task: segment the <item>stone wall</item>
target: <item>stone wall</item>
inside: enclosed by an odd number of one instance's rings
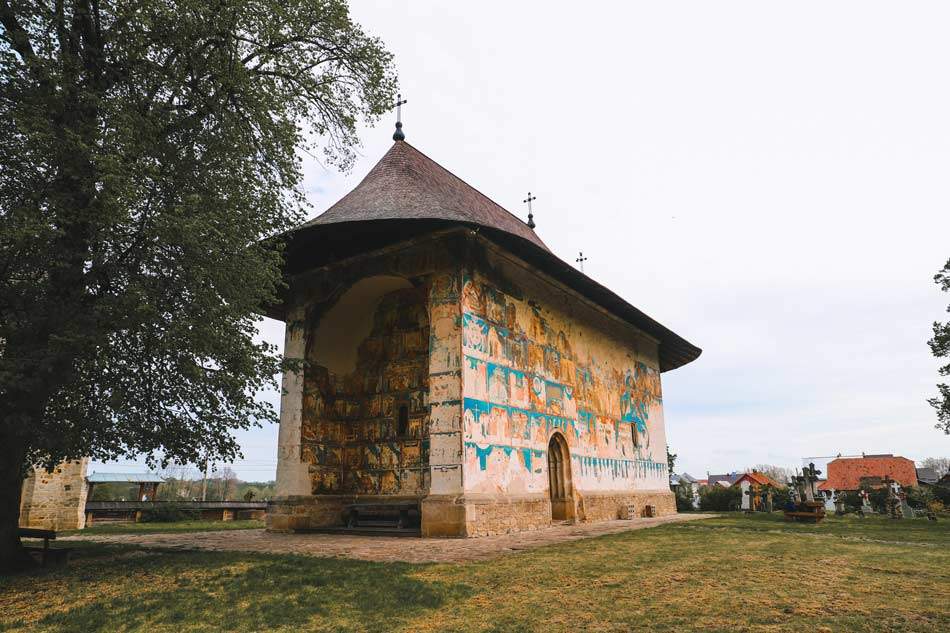
[[[352,497],[339,495],[291,495],[284,497],[278,498],[268,503],[266,525],[268,530],[278,532],[288,532],[310,528],[342,525],[343,506],[352,501]]]
[[[632,492],[623,494],[603,493],[591,493],[579,495],[577,502],[577,513],[579,521],[588,522],[622,519],[640,518],[646,516],[646,506],[652,506],[654,510],[654,516],[664,516],[676,513],[675,498],[671,491],[658,491],[656,492]],[[628,515],[631,507],[633,511],[633,516]]]
[[[85,507],[87,492],[87,487],[85,479],[88,459],[62,463],[51,473],[41,468],[34,469],[30,476],[24,481],[22,491],[19,522],[22,527],[27,527],[57,530],[83,529],[85,522]]]
[[[551,501],[546,494],[495,496],[465,495],[466,519],[466,535],[472,537],[516,532],[540,529],[551,525]]]

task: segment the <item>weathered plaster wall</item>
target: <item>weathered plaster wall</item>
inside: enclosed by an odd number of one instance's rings
[[[562,432],[568,443],[577,519],[616,518],[624,504],[635,502],[633,493],[658,493],[640,497],[662,498],[660,511],[674,511],[665,498],[669,493],[657,343],[615,323],[592,308],[502,256],[489,252],[484,260],[474,264],[464,279],[462,294],[463,343],[464,477],[466,497],[523,497],[527,514],[541,512],[533,501],[548,494],[547,444],[553,432]]]
[[[285,498],[311,494],[311,489],[308,465],[301,459],[301,434],[303,391],[304,379],[302,367],[285,370],[282,379],[282,393],[280,403],[280,419],[278,435],[278,455],[275,496]],[[299,363],[304,361],[306,344],[305,311],[300,307],[295,307],[288,313],[285,331],[284,357]]]
[[[85,524],[85,507],[87,492],[87,487],[85,479],[88,459],[61,463],[51,474],[42,468],[34,469],[28,478],[24,481],[22,491],[19,522],[20,526],[56,530],[82,529]]]
[[[460,502],[463,493],[461,363],[462,335],[460,305],[461,275],[457,268],[432,277],[429,301],[431,324],[429,347],[430,420],[429,424],[430,448],[429,460],[430,474],[429,494],[422,502],[422,536],[465,536],[465,506]]]

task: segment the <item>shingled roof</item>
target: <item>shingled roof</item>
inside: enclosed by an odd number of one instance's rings
[[[387,220],[436,219],[461,222],[495,229],[520,237],[550,252],[534,231],[518,218],[405,141],[394,142],[391,148],[356,187],[320,216],[306,223],[303,227],[337,223]]]
[[[355,188],[321,215],[293,230],[288,236],[284,274],[291,276],[361,252],[367,252],[420,234],[462,226],[479,227],[479,236],[496,243],[616,316],[658,340],[661,372],[673,369],[695,360],[702,351],[552,253],[528,225],[406,142],[396,142]],[[280,305],[267,307],[266,314],[282,319]]]

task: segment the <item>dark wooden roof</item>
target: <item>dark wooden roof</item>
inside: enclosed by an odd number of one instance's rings
[[[419,219],[435,219],[461,222],[495,229],[521,237],[546,250],[546,246],[527,224],[450,172],[405,141],[397,141],[356,187],[320,216],[306,223],[303,227],[344,222]]]
[[[291,276],[360,253],[368,252],[418,236],[461,226],[479,227],[479,235],[499,245],[618,317],[659,340],[660,371],[675,369],[698,358],[702,350],[684,339],[555,255],[525,223],[404,141],[397,141],[357,187],[321,215],[293,230],[288,237],[284,273]],[[282,306],[269,306],[265,311],[270,317],[282,318]]]

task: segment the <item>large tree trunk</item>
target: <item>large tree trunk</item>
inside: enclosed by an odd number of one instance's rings
[[[31,559],[23,548],[18,535],[20,505],[25,466],[25,448],[20,439],[0,433],[0,572],[7,572],[21,569],[31,564]]]

